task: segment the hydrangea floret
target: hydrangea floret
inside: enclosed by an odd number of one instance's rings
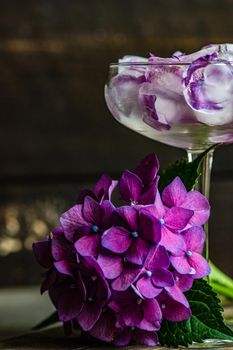
[[[86,336],[121,346],[134,342],[152,347],[159,342],[157,333],[164,320],[175,322],[190,319],[191,309],[184,293],[191,288],[194,280],[207,276],[210,272],[210,267],[202,255],[205,237],[202,225],[209,219],[210,207],[206,198],[197,191],[188,191],[178,176],[160,193],[158,189],[159,178],[158,174],[159,162],[155,154],[150,154],[140,162],[135,171],[124,170],[119,182],[113,181],[108,175],[103,175],[92,190],[83,190],[74,206],[61,215],[60,226],[54,229],[44,240],[33,244],[34,253],[38,262],[45,270],[44,278],[41,288],[42,293],[47,291],[58,313],[59,318],[63,323],[66,333],[70,333],[77,328]],[[119,206],[114,205],[111,198],[113,190],[118,188],[123,204]]]

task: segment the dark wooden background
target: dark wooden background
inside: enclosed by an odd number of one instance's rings
[[[127,54],[147,55],[152,52],[158,55],[169,55],[178,49],[188,53],[208,43],[233,42],[233,0],[143,0],[92,0],[88,1],[76,0],[0,0],[0,104],[1,108],[0,145],[0,285],[6,285],[38,283],[40,279],[39,270],[33,259],[30,248],[32,240],[39,239],[58,221],[58,215],[74,202],[77,193],[83,185],[91,185],[104,170],[115,176],[126,167],[133,167],[137,161],[147,153],[154,151],[159,155],[162,167],[183,155],[183,151],[157,143],[136,134],[120,125],[112,118],[105,105],[103,90],[108,73],[108,64]],[[213,175],[211,231],[211,258],[222,268],[233,276],[232,252],[233,248],[233,145],[216,151]]]

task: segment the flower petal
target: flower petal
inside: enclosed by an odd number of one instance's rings
[[[186,197],[187,191],[183,183],[179,177],[176,177],[169,185],[164,188],[162,195],[162,199],[166,206],[170,207],[177,206],[183,206],[180,204],[182,204]]]
[[[191,311],[189,307],[186,307],[182,304],[176,301],[170,297],[169,296],[165,296],[165,297],[161,295],[161,298],[159,295],[159,302],[160,302],[163,315],[163,319],[173,322],[178,322],[189,319],[191,315]]]
[[[134,331],[133,336],[134,341],[138,344],[140,344],[148,346],[153,346],[157,345],[159,341],[158,342],[158,337],[156,333],[155,332],[151,332],[143,330],[138,329]]]
[[[161,325],[160,326],[160,322],[156,322],[152,323],[148,321],[145,319],[144,319],[137,325],[137,329],[138,328],[142,330],[151,331],[157,331],[159,330]]]
[[[101,317],[99,319],[96,323],[94,327],[90,330],[90,334],[94,337],[100,340],[108,342],[113,341],[115,332],[116,331],[115,327],[116,319],[115,315],[112,310],[107,309],[106,311],[102,313]]]
[[[109,200],[113,191],[117,184],[117,181],[112,180],[110,176],[106,174],[103,174],[95,185],[93,190],[95,194],[99,200]],[[103,194],[102,197],[103,198],[99,198],[102,191]]]
[[[97,232],[97,234],[93,234],[86,236],[80,238],[75,244],[75,248],[80,255],[85,256],[97,256],[99,252],[100,248],[100,243],[101,241],[100,236]]]
[[[138,167],[137,165],[136,173],[142,181],[144,185],[144,186],[148,186],[155,178],[158,172],[159,168],[159,162],[157,156],[154,154],[156,153],[152,153],[148,155],[139,163]]]
[[[164,246],[160,245],[156,247],[154,247],[152,248],[149,253],[145,263],[145,266],[148,270],[153,271],[159,268],[168,268],[170,264],[169,256]]]
[[[131,302],[131,304],[127,306],[122,310],[122,314],[124,322],[126,326],[137,326],[137,324],[141,322],[143,318],[143,312],[142,308],[138,305],[132,304]]]
[[[157,192],[157,185],[158,181],[154,182],[156,183],[152,183],[145,191],[144,190],[140,197],[139,202],[142,205],[146,205],[153,204],[155,201],[156,196]]]
[[[37,261],[41,266],[45,268],[49,268],[52,266],[53,262],[53,258],[51,252],[51,240],[43,240],[45,241],[41,241],[33,243],[32,248],[33,246],[33,251]]]
[[[134,264],[141,265],[144,263],[146,258],[148,254],[150,249],[150,245],[142,239],[139,237],[135,238],[133,238],[132,242],[126,254],[127,261],[128,261]]]
[[[136,231],[137,230],[138,220],[138,212],[136,208],[132,206],[122,206],[118,208],[117,207],[117,212],[127,225],[128,225],[130,230],[132,231]]]
[[[205,233],[202,227],[196,226],[195,226],[183,231],[182,230],[182,235],[186,244],[186,249],[192,251],[196,252],[201,254],[203,250],[204,245],[206,236],[205,237]]]
[[[62,215],[60,219],[61,224],[64,229],[64,233],[66,237],[69,241],[73,241],[75,231],[80,227],[82,226],[86,226],[88,225],[82,214],[82,206],[81,204],[77,204],[64,213]]]
[[[130,328],[125,328],[127,329],[124,329],[118,333],[117,334],[114,341],[114,344],[118,346],[125,346],[129,344],[131,340],[132,336],[132,334]]]
[[[83,308],[79,315],[78,315],[77,319],[79,323],[79,324],[84,331],[89,331],[95,324],[99,318],[101,314],[101,308],[97,303],[93,302],[89,302],[85,303]]]
[[[172,256],[171,254],[170,260],[172,265],[176,270],[178,272],[181,274],[190,274],[192,271],[192,267],[191,267],[189,262],[186,256],[185,255],[177,256]]]
[[[188,257],[189,262],[192,267],[196,272],[197,273],[193,274],[193,278],[202,278],[210,274],[211,270],[209,265],[208,263],[203,256],[197,253],[193,252],[191,257]]]
[[[168,295],[174,300],[178,302],[188,308],[189,308],[189,304],[188,301],[185,296],[182,292],[178,287],[179,286],[175,285],[171,287],[166,287],[165,289]]]
[[[54,265],[58,272],[59,272],[63,274],[68,275],[72,277],[74,275],[75,269],[75,263],[74,265],[73,261],[67,260],[60,260],[62,261],[54,262]]]
[[[136,284],[136,286],[140,293],[146,298],[152,299],[153,298],[160,294],[160,293],[162,290],[162,288],[157,288],[152,284],[151,279],[152,278],[145,276],[147,277],[144,277],[140,278]]]
[[[127,170],[125,171],[124,171],[121,178],[119,182],[119,189],[122,199],[128,202],[135,201],[137,202],[141,193],[143,186],[141,179],[135,174]]]
[[[164,218],[166,226],[175,230],[183,230],[189,222],[194,213],[194,211],[192,210],[186,209],[179,207],[173,207],[167,211]]]
[[[174,254],[176,254],[181,253],[185,246],[184,240],[181,234],[178,234],[174,233],[170,230],[164,225],[161,230],[162,236],[160,241],[160,245],[164,246],[168,251]]]
[[[51,241],[51,245],[52,253],[53,257],[56,261],[63,260],[70,257],[72,255],[73,245],[63,236],[65,235],[55,235]]]
[[[183,292],[185,292],[189,290],[192,287],[193,283],[193,276],[188,274],[180,274],[174,270],[173,275],[176,282],[177,287]]]
[[[102,253],[100,253],[97,260],[104,273],[105,277],[108,279],[114,279],[118,277],[122,272],[123,271],[123,267],[122,258],[106,252]]]
[[[101,222],[103,215],[103,209],[99,203],[89,196],[86,196],[84,200],[83,209],[82,208],[83,216],[87,222],[93,225],[97,225],[101,224]]]
[[[129,247],[132,241],[132,239],[129,232],[123,228],[119,227],[113,227],[106,231],[105,231],[102,237],[102,246],[107,249],[115,253],[124,253]]]
[[[210,206],[208,201],[207,198],[197,191],[190,191],[189,193],[188,191],[186,198],[182,204],[183,209],[184,208],[189,209],[194,211],[194,215],[191,217],[190,222],[191,225],[203,225],[208,220],[210,213]]]
[[[139,227],[140,235],[143,239],[152,244],[155,244],[159,242],[161,238],[161,225],[159,220],[151,215],[148,211],[142,209],[140,212],[139,221]]]
[[[130,264],[127,265],[129,266],[126,266],[120,276],[113,281],[112,284],[112,289],[116,291],[124,291],[129,288],[132,283],[136,280],[138,276],[141,271],[141,269],[134,266]]]
[[[146,320],[152,323],[154,323],[158,321],[161,321],[162,317],[162,313],[159,305],[156,299],[147,299],[143,301],[143,306],[144,316]]]
[[[174,280],[173,276],[171,272],[164,268],[159,268],[154,271],[152,277],[151,276],[152,282],[156,287],[162,287],[173,286],[174,284]]]

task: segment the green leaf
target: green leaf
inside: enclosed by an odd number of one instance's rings
[[[193,287],[185,294],[188,300],[192,311],[192,315],[190,319],[186,321],[174,323],[167,321],[163,322],[159,334],[159,338],[161,345],[170,347],[187,346],[193,342],[201,342],[205,339],[233,340],[233,333],[224,323],[222,313],[223,309],[217,296],[210,285],[204,280],[196,280],[193,285]]]
[[[195,187],[201,174],[201,165],[203,160],[207,153],[215,147],[216,146],[211,146],[211,147],[206,150],[206,151],[202,153],[192,162],[188,162],[187,156],[177,161],[173,164],[171,165],[165,170],[160,174],[159,189],[161,192],[175,177],[179,176],[183,182],[187,190],[188,191],[189,191]]]
[[[53,313],[41,322],[32,328],[32,330],[39,330],[47,327],[57,323],[60,322],[59,320],[57,311],[56,311]]]

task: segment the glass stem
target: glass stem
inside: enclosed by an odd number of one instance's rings
[[[195,189],[199,190],[209,201],[210,191],[210,185],[211,175],[213,160],[213,150],[210,150],[204,158],[202,164],[202,168],[201,175]],[[205,258],[209,261],[209,238],[208,221],[204,226],[206,237],[204,254]],[[204,150],[200,151],[187,150],[188,161],[191,162],[195,160]]]

